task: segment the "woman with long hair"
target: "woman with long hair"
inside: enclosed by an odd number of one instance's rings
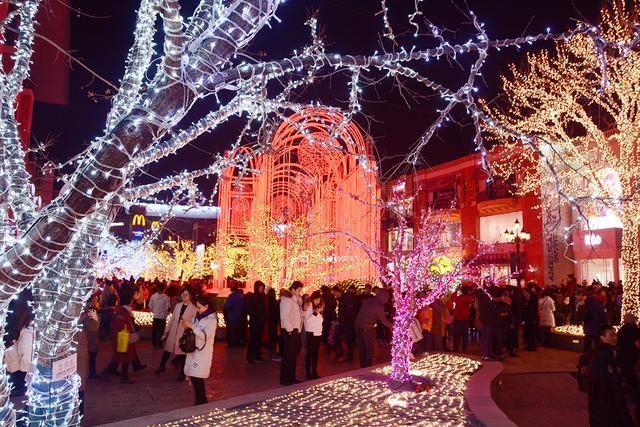
[[[320,378],[317,372],[318,357],[320,346],[322,340],[323,322],[323,311],[324,305],[322,299],[322,295],[320,291],[314,291],[309,298],[305,301],[303,313],[304,321],[304,329],[306,332],[306,339],[307,347],[305,363],[306,377],[309,380]]]
[[[174,355],[173,364],[178,367],[178,381],[182,381],[186,378],[183,371],[186,357],[184,352],[180,348],[179,341],[183,334],[184,330],[182,319],[192,323],[197,311],[192,302],[193,292],[190,287],[185,287],[180,296],[182,301],[175,306],[172,316],[164,332],[162,339],[165,343],[160,365],[154,373],[159,374],[165,371],[165,366],[171,356]]]
[[[196,340],[196,351],[186,354],[186,360],[184,368],[184,374],[189,377],[194,389],[195,399],[195,404],[198,405],[207,403],[206,390],[204,380],[209,377],[212,363],[213,349],[215,336],[217,325],[217,315],[214,308],[206,296],[202,295],[196,298],[195,304],[197,311],[193,323],[185,319],[181,321],[183,328],[189,328],[194,332]]]

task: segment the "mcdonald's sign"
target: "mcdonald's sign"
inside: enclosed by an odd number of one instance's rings
[[[153,220],[151,223],[151,228],[153,231],[157,231],[160,230],[161,226],[160,222],[156,220]]]
[[[134,216],[133,214],[132,223],[131,221],[132,226],[142,227],[146,227],[146,219],[144,215],[140,214],[135,214]]]

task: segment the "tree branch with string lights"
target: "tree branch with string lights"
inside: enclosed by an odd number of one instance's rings
[[[465,278],[471,277],[472,273],[471,260],[463,258],[462,253],[451,253],[451,249],[443,245],[446,226],[451,220],[446,210],[440,211],[429,210],[422,212],[414,237],[414,244],[411,250],[404,250],[404,240],[407,229],[407,223],[398,198],[393,198],[387,205],[398,225],[398,238],[388,254],[379,253],[377,265],[381,279],[392,288],[394,309],[391,372],[390,379],[402,383],[410,383],[412,379],[410,373],[410,359],[413,343],[410,330],[411,324],[419,311],[450,291]]]
[[[544,191],[543,203],[559,210],[562,204],[572,205],[574,214],[563,234],[569,243],[573,229],[596,227],[592,219],[602,216],[618,217],[622,226],[622,263],[624,271],[623,313],[640,314],[640,259],[638,229],[640,222],[640,129],[638,113],[640,109],[640,27],[638,23],[640,5],[617,1],[603,7],[599,28],[600,36],[609,41],[605,48],[597,38],[579,35],[563,43],[557,43],[553,49],[527,55],[524,64],[510,67],[509,74],[502,77],[505,103],[486,108],[497,120],[527,139],[524,145],[518,135],[493,127],[489,131],[501,144],[496,150],[498,160],[493,163],[496,173],[504,176],[517,175],[520,193]]]

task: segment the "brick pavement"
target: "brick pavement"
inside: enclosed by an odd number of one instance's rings
[[[85,390],[85,412],[84,425],[90,426],[188,407],[193,404],[193,390],[186,381],[178,382],[176,369],[168,363],[166,372],[160,375],[154,374],[163,351],[151,347],[149,342],[143,341],[137,344],[139,356],[142,362],[148,365],[145,370],[129,375],[136,382],[131,385],[121,385],[118,377],[110,377],[110,380],[89,380]],[[215,344],[211,375],[207,382],[208,399],[212,401],[225,399],[259,391],[264,391],[280,387],[279,380],[280,363],[269,361],[263,364],[248,365],[245,356],[245,350],[241,348],[227,349],[223,340]],[[359,368],[357,353],[353,363],[328,361],[325,348],[321,347],[318,372],[322,376],[328,376]],[[105,368],[111,356],[111,346],[105,342],[98,355],[98,370]],[[389,361],[389,350],[379,345],[376,350],[376,364]],[[298,378],[304,380],[304,369],[299,365]]]
[[[519,357],[505,359],[503,372],[493,383],[492,396],[502,411],[520,427],[553,427],[588,426],[587,395],[578,390],[575,378],[571,375],[575,370],[579,354],[570,351],[544,348],[540,348],[537,352],[520,352]]]

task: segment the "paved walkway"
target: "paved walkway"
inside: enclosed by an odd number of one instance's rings
[[[110,380],[89,380],[85,392],[85,410],[84,425],[91,426],[192,406],[194,400],[192,388],[186,381],[178,382],[176,369],[168,363],[166,372],[160,375],[154,374],[163,351],[152,348],[149,342],[136,343],[141,361],[149,366],[144,370],[130,375],[135,384],[129,385],[120,385],[118,377],[110,377]],[[222,341],[215,344],[213,363],[210,377],[207,381],[207,392],[209,401],[221,400],[256,392],[279,388],[279,373],[280,363],[269,361],[263,364],[247,364],[244,349],[239,348],[229,349],[225,348],[226,342]],[[328,359],[325,348],[321,347],[318,372],[322,377],[341,373],[359,368],[357,358],[352,362],[335,362]],[[98,355],[98,370],[104,369],[111,357],[111,347],[105,342]],[[390,361],[388,349],[378,345],[376,351],[375,364]],[[298,379],[304,379],[304,369],[299,365]]]
[[[505,359],[503,372],[493,383],[492,396],[502,411],[520,427],[555,427],[588,426],[587,395],[578,390],[576,379],[571,375],[575,370],[579,353],[553,349],[541,348],[536,352],[521,352],[518,357]]]
[[[570,373],[574,371],[578,354],[573,352],[543,348],[536,352],[521,352],[519,357],[505,359],[503,372],[493,383],[492,396],[502,411],[519,426],[578,426],[587,425],[586,395],[578,391],[575,380]],[[143,342],[138,345],[141,360],[149,365],[144,371],[132,375],[134,385],[121,385],[116,377],[112,377],[111,381],[99,380],[89,381],[85,393],[86,398],[85,425],[94,425],[106,423],[189,407],[193,404],[192,390],[188,383],[176,381],[177,371],[169,364],[165,373],[158,376],[153,374],[161,355],[161,350],[153,350],[148,342]],[[208,398],[211,402],[279,388],[279,363],[269,361],[263,364],[247,365],[243,349],[226,349],[224,341],[215,344],[212,373],[207,383]],[[329,361],[323,347],[321,351],[319,373],[324,376],[338,374],[359,368],[357,361],[350,363]],[[98,356],[98,368],[104,367],[111,355],[110,348],[106,345]],[[381,363],[389,360],[389,349],[378,346],[375,361]],[[471,353],[478,354],[478,345],[470,345]],[[298,371],[299,379],[303,379],[303,370],[301,366]]]

